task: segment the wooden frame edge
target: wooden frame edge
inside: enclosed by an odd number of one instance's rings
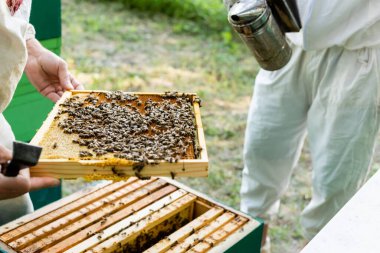
[[[71,90],[72,94],[90,93],[104,93],[111,92],[113,91],[103,90]],[[159,92],[155,93],[149,92],[133,92],[121,91],[124,93],[128,94],[145,95],[165,95],[165,92]],[[178,94],[183,94],[195,96],[196,94],[196,93],[178,92]]]
[[[217,253],[226,251],[235,245],[241,240],[243,239],[255,230],[262,226],[262,222],[261,222],[247,214],[240,211],[227,206],[213,199],[207,195],[203,193],[197,191],[179,182],[172,179],[164,178],[161,177],[161,179],[167,181],[168,183],[195,195],[200,198],[205,200],[225,209],[226,210],[246,218],[249,220],[247,223],[242,226],[243,230],[239,229],[239,231],[232,235],[236,240],[233,241],[229,238],[215,246],[208,252],[213,253]]]
[[[63,101],[71,95],[73,93],[70,91],[66,91],[62,96],[55,104],[51,112],[50,112],[40,128],[30,142],[31,144],[35,145],[39,145],[44,135],[49,129],[51,125],[54,120],[54,118],[58,111],[61,103]]]
[[[208,160],[207,150],[205,137],[202,124],[200,112],[200,107],[199,103],[195,102],[193,103],[194,111],[194,115],[196,123],[196,129],[198,137],[199,145],[201,148],[201,156],[200,156],[202,160]]]
[[[229,211],[237,214],[250,220],[253,220],[257,222],[257,225],[261,224],[259,221],[249,215],[238,210],[236,210],[221,203],[213,199],[207,195],[203,193],[197,191],[182,183],[172,179],[161,177],[159,178],[168,182],[168,183],[173,185],[195,195],[207,201],[217,205]]]
[[[0,226],[0,234],[3,234],[15,229],[20,226],[28,222],[30,222],[41,216],[45,215],[55,210],[60,207],[76,200],[86,195],[96,191],[102,188],[111,183],[112,182],[104,182],[95,186],[86,188],[82,190],[76,192],[70,195],[53,202],[29,214],[23,216],[10,222]]]

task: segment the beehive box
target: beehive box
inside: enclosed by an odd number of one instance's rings
[[[139,93],[92,91],[67,91],[57,103],[48,117],[33,139],[30,143],[44,147],[41,158],[37,166],[30,169],[33,176],[47,176],[61,178],[68,178],[87,177],[91,179],[135,176],[142,178],[150,176],[166,176],[174,178],[178,176],[199,177],[208,175],[208,160],[203,130],[200,116],[199,99],[195,94],[173,93]]]
[[[136,178],[129,178],[129,180],[103,184],[94,189],[76,193],[19,219],[0,227],[0,247],[8,252],[34,253],[39,252],[69,252],[73,253],[86,252],[149,252],[153,253],[164,252],[259,252],[262,232],[262,224],[246,215],[216,203],[205,196],[171,180],[156,178],[152,178],[148,180],[140,180]]]

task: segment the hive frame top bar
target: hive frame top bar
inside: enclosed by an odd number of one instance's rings
[[[31,172],[32,176],[47,176],[67,179],[72,178],[85,177],[91,175],[95,177],[91,179],[112,178],[116,174],[126,176],[135,176],[136,172],[134,168],[138,162],[130,160],[116,158],[108,159],[95,159],[88,160],[78,158],[79,159],[67,159],[63,158],[53,159],[48,159],[42,158],[36,166],[31,168]],[[181,159],[175,163],[171,163],[164,161],[157,161],[159,164],[147,164],[139,173],[140,177],[158,176],[177,177],[175,176],[198,177],[204,177],[208,175],[208,159],[204,133],[200,113],[200,106],[197,101],[193,101],[193,106],[196,128],[198,145],[202,148],[199,159]],[[69,97],[81,94],[100,93],[106,93],[111,91],[93,90],[83,90],[79,91],[66,91],[56,104],[39,130],[30,143],[38,146],[42,140],[54,121],[54,117],[58,114],[59,106]],[[126,94],[141,95],[165,95],[165,93],[139,92],[122,92]],[[196,93],[182,93],[178,92],[178,94],[184,94],[196,97]]]
[[[247,215],[217,202],[209,197],[178,182],[168,179],[162,178],[158,180],[163,180],[174,186],[178,187],[179,190],[195,195],[198,201],[201,201],[211,206],[223,208],[227,212],[231,212],[249,220],[240,229],[231,234],[229,238],[219,243],[207,252],[224,252],[231,248],[241,240],[246,238],[248,236],[252,236],[253,231],[259,230],[262,225],[261,223]],[[4,234],[21,226],[23,226],[38,219],[41,217],[61,208],[69,203],[75,202],[76,200],[96,191],[111,184],[108,183],[75,193],[51,204],[31,214],[22,217],[0,227],[0,234]],[[6,252],[15,252],[15,251],[0,241],[0,248],[8,251]],[[131,178],[130,180],[136,180]]]

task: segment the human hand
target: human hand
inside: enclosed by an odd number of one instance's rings
[[[7,177],[0,173],[0,200],[5,199],[14,198],[22,195],[30,191],[48,187],[52,187],[60,184],[58,179],[51,178],[45,177],[30,177],[29,170],[27,167],[26,169],[22,169],[16,177]],[[12,155],[10,150],[6,149],[4,146],[0,145],[0,164],[4,164],[8,163],[8,161],[12,159]]]
[[[80,90],[84,87],[72,76],[68,70],[67,63],[63,59],[41,46],[41,44],[35,39],[27,39],[28,58],[27,63],[25,68],[25,72],[29,80],[41,94],[55,102],[60,98],[65,90],[71,90],[73,89]]]

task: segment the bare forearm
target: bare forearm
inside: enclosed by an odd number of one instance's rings
[[[70,73],[66,62],[61,58],[43,47],[36,39],[32,38],[32,39],[27,40],[28,60],[25,68],[25,72],[31,82],[41,94],[56,102],[62,95],[65,90],[79,89],[83,89],[82,85],[80,85]]]
[[[45,51],[47,51],[48,50],[44,48],[37,39],[33,38],[30,39],[26,41],[26,45],[28,53],[28,56],[37,56],[44,52]]]

